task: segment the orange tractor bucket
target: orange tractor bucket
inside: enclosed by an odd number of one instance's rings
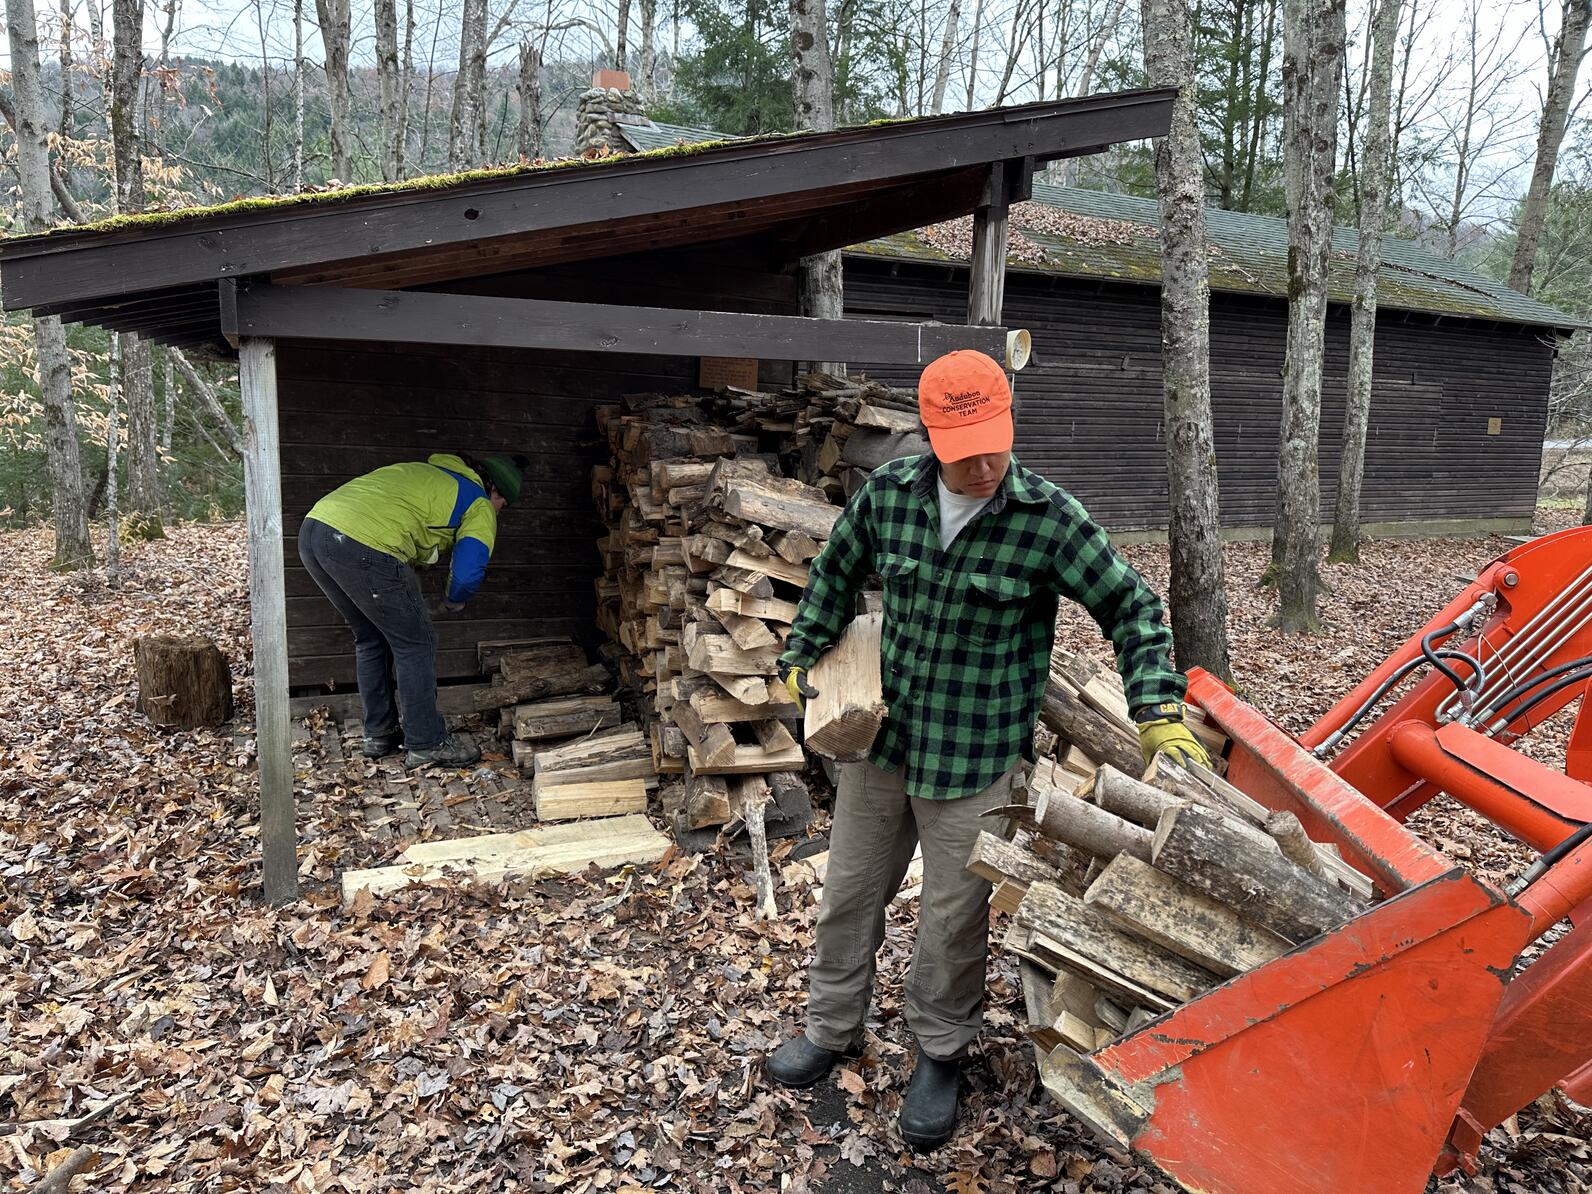
[[[1592,527],[1535,540],[1501,557],[1300,740],[1290,737],[1207,673],[1192,673],[1188,698],[1231,738],[1226,778],[1268,808],[1294,812],[1317,842],[1329,843],[1374,882],[1381,900],[1364,914],[1087,1055],[1056,1049],[1045,1064],[1045,1084],[1065,1105],[1111,1143],[1144,1152],[1188,1189],[1223,1194],[1273,1194],[1277,1190],[1420,1192],[1432,1174],[1473,1166],[1484,1133],[1556,1084],[1580,1102],[1592,1096],[1592,792],[1581,779],[1592,760],[1592,730],[1583,707],[1571,744],[1569,776],[1511,750],[1508,743],[1583,694],[1592,679]],[[1539,862],[1507,891],[1449,861],[1401,824],[1409,813],[1440,792],[1461,800],[1542,853]],[[1541,950],[1527,950],[1568,915],[1575,927]],[[1373,708],[1424,668],[1428,671],[1373,720]]]

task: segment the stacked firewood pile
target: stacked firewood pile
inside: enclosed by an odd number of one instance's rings
[[[788,409],[794,403],[802,404],[794,413],[793,429],[799,454],[795,472],[800,479],[822,490],[831,501],[842,505],[875,467],[898,457],[928,452],[930,447],[919,420],[916,396],[864,378],[841,378],[819,372],[801,376],[798,391],[781,397],[780,403]]]
[[[610,525],[602,546],[606,567],[599,585],[599,626],[624,649],[618,663],[623,683],[641,694],[642,716],[657,771],[682,778],[662,791],[664,813],[679,837],[735,821],[754,821],[772,801],[768,830],[778,833],[794,817],[805,823],[809,802],[799,774],[805,758],[791,729],[799,714],[777,675],[777,660],[793,620],[811,560],[822,547],[839,512],[819,490],[782,475],[777,454],[759,452],[759,434],[731,429],[737,421],[754,426],[759,417],[777,426],[762,433],[784,447],[777,414],[750,396],[737,399],[640,398],[601,413],[600,425],[611,447],[612,463],[594,470],[594,499]]]
[[[1208,769],[1179,767],[1162,756],[1146,770],[1115,677],[1088,660],[1057,656],[1041,721],[1056,737],[1052,754],[1035,769],[1028,806],[1004,810],[1020,825],[1014,841],[984,832],[975,845],[968,867],[997,884],[992,904],[1012,916],[1003,946],[1021,959],[1030,1034],[1042,1056],[1059,1049],[1089,1052],[1237,974],[1253,969],[1360,913],[1372,898],[1371,882],[1326,847],[1311,841],[1293,813],[1272,813]],[[1067,1103],[1067,1066],[1046,1064],[1046,1086]],[[1221,738],[1213,727],[1194,727],[1214,748]]]
[[[537,819],[544,822],[645,812],[648,791],[659,784],[650,753],[638,723],[625,721],[609,669],[590,662],[583,648],[569,638],[554,638],[486,642],[478,644],[482,674],[491,682],[473,697],[478,710],[499,709],[500,735],[510,742],[514,764],[531,779]]]

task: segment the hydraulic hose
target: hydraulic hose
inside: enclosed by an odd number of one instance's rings
[[[1546,852],[1509,887],[1508,892],[1511,897],[1517,896],[1549,870],[1559,861],[1584,843],[1592,839],[1592,822],[1589,822]]]
[[[1433,630],[1421,638],[1421,651],[1424,658],[1431,666],[1448,678],[1458,692],[1463,695],[1468,687],[1456,671],[1443,662],[1440,653],[1433,648],[1433,641],[1439,637],[1446,637],[1454,633],[1460,626],[1456,621],[1445,626]],[[1476,674],[1480,675],[1479,665]]]
[[[1564,675],[1506,714],[1489,729],[1489,733],[1496,733],[1508,727],[1560,691],[1592,677],[1592,667],[1583,667],[1579,670]]]
[[[1592,656],[1583,656],[1548,669],[1529,680],[1523,681],[1495,697],[1473,712],[1471,722],[1483,721],[1492,711],[1501,710],[1543,684],[1556,677],[1581,668],[1592,666]]]
[[[1389,692],[1415,670],[1443,658],[1452,659],[1469,665],[1475,671],[1475,682],[1478,687],[1485,684],[1486,676],[1484,667],[1477,659],[1463,652],[1439,648],[1431,651],[1426,639],[1445,632],[1441,629],[1423,638],[1423,653],[1421,657],[1409,661],[1394,671],[1362,704],[1341,727],[1314,749],[1315,756],[1322,759],[1371,712]],[[1460,693],[1466,689],[1463,683],[1457,681],[1457,673],[1445,665],[1438,663],[1445,675],[1455,682]],[[1451,623],[1445,633],[1451,633],[1456,627]]]

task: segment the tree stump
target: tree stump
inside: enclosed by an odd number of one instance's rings
[[[138,680],[138,709],[158,725],[185,729],[222,724],[233,715],[232,678],[227,660],[213,641],[203,636],[147,635],[133,641]]]

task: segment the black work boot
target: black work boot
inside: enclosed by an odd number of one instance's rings
[[[765,1060],[765,1067],[770,1077],[783,1086],[795,1089],[805,1089],[817,1083],[844,1057],[860,1056],[860,1050],[855,1048],[842,1051],[830,1050],[814,1044],[802,1033],[777,1049]]]
[[[919,1048],[917,1063],[904,1097],[899,1116],[899,1127],[904,1140],[916,1151],[925,1152],[935,1150],[952,1138],[955,1129],[961,1067],[961,1060],[938,1060],[927,1055]]]
[[[472,765],[480,760],[481,752],[471,739],[459,734],[450,734],[440,745],[424,750],[409,750],[405,757],[405,768],[412,770],[429,764],[452,768],[460,768]]]
[[[387,734],[364,736],[362,742],[362,754],[366,759],[379,759],[397,752],[403,744],[403,737],[401,731],[395,731]]]

